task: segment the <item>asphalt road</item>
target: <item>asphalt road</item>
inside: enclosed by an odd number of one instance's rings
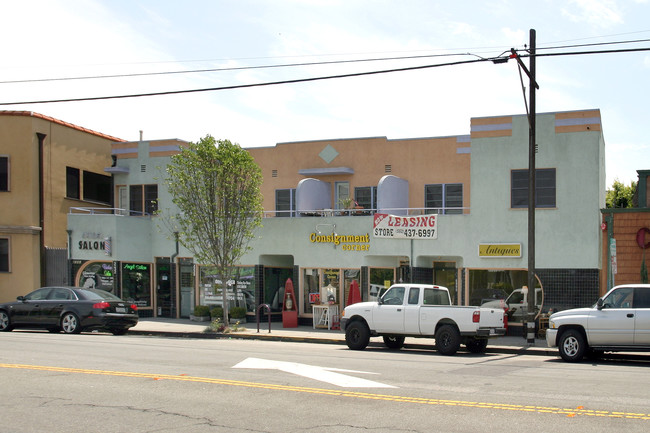
[[[477,355],[462,353],[447,358],[429,350],[390,351],[383,348],[370,348],[361,352],[347,350],[346,346],[250,340],[168,338],[98,334],[71,335],[16,331],[0,334],[0,383],[2,387],[0,431],[16,433],[40,431],[57,432],[105,431],[120,432],[446,432],[508,431],[543,432],[555,431],[646,432],[650,427],[650,356],[647,361],[606,359],[595,363],[567,364],[553,357],[504,354]]]

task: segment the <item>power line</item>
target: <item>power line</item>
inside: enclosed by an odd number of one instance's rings
[[[490,61],[493,59],[475,59],[470,60],[431,65],[417,66],[402,68],[354,73],[316,77],[268,82],[208,88],[147,93],[96,97],[77,98],[65,99],[32,101],[10,102],[12,103],[2,102],[0,106],[32,104],[58,103],[63,102],[75,102],[101,100],[133,98],[138,97],[158,96],[216,91],[258,87],[286,84],[291,84],[336,79],[400,72],[427,69],[445,66],[450,66]]]
[[[124,74],[105,75],[52,78],[15,80],[0,81],[0,84],[12,84],[42,82],[64,81],[131,77],[183,74],[194,73],[216,72],[246,70],[264,69],[290,67],[328,65],[335,64],[357,63],[383,61],[404,60],[428,58],[441,57],[466,56],[472,54],[466,53],[455,53],[451,54],[438,54],[411,56],[393,57],[363,59],[297,63],[270,65],[246,66],[239,67],[200,69],[196,70],[155,72]]]
[[[354,73],[297,79],[268,82],[238,85],[207,88],[134,94],[108,96],[32,101],[8,102],[0,102],[0,106],[34,104],[89,101],[156,96],[195,93],[270,86],[275,85],[300,83],[336,79],[383,74],[389,73],[410,71],[428,69],[446,66],[453,66],[465,64],[470,64],[491,61],[495,63],[502,63],[508,60],[509,56],[490,58],[484,58],[431,65],[414,66],[410,67]],[[545,57],[579,55],[605,54],[639,52],[650,51],[650,48],[634,48],[632,49],[602,50],[596,51],[585,51],[558,53],[535,54],[535,57]],[[530,54],[523,54],[519,57],[530,57]]]

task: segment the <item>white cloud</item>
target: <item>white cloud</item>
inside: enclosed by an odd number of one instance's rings
[[[562,14],[575,22],[586,22],[592,25],[603,28],[607,28],[624,22],[622,14],[614,0],[570,0],[568,7],[562,8]]]

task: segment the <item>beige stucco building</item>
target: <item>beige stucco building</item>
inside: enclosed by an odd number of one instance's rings
[[[72,207],[110,207],[112,202],[112,178],[103,171],[112,164],[111,145],[120,139],[33,112],[21,111],[0,111],[0,301],[9,301],[42,285],[66,282],[68,235],[66,231],[68,209]],[[61,249],[60,262],[55,262],[56,249]]]

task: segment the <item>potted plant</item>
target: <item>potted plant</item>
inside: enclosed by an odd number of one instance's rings
[[[199,305],[194,308],[194,313],[190,315],[190,320],[195,321],[210,321],[210,310],[208,306],[203,305]]]
[[[210,309],[210,312],[209,312],[212,319],[213,320],[219,319],[223,320],[223,308],[219,306],[217,306]]]
[[[244,319],[245,319],[246,315],[246,309],[243,307],[232,307],[229,312],[229,316],[231,321],[235,320],[235,321],[239,322]]]

